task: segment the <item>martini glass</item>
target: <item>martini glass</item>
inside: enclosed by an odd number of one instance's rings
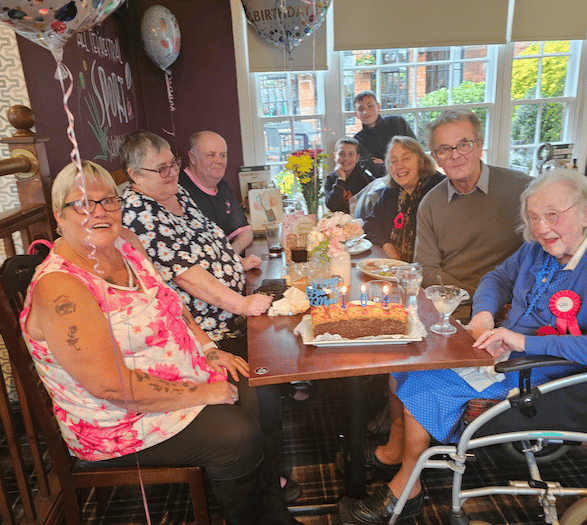
[[[430,327],[431,331],[437,334],[444,335],[448,335],[456,332],[456,327],[450,324],[449,317],[463,300],[469,299],[469,294],[464,290],[451,285],[434,285],[426,288],[425,293],[426,297],[432,301],[435,308],[439,314],[439,321]]]

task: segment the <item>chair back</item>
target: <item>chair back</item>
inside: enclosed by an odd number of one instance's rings
[[[59,481],[60,490],[47,488],[46,498],[55,499],[63,498],[77,502],[76,494],[71,469],[71,457],[63,440],[56,420],[53,413],[51,400],[36,371],[35,365],[23,339],[18,320],[22,307],[27,288],[38,264],[44,259],[44,255],[17,255],[6,260],[0,271],[0,333],[7,348],[18,393],[23,422],[31,448],[38,448],[36,429],[36,424],[40,429],[46,445],[54,472]],[[46,477],[45,466],[42,461],[34,466],[38,477]],[[79,506],[70,510],[79,516]],[[31,511],[35,516],[37,507],[32,505]],[[11,437],[16,442],[16,436]],[[36,516],[36,520],[43,517]],[[37,470],[43,469],[42,473]]]

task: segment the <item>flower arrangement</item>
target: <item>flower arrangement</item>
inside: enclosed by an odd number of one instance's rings
[[[321,219],[313,229],[309,232],[307,250],[312,257],[316,255],[323,259],[327,259],[334,256],[342,255],[346,250],[345,243],[363,234],[363,228],[355,221],[351,215],[338,211],[330,217]]]
[[[322,194],[322,168],[328,168],[325,164],[325,159],[328,158],[328,154],[323,153],[321,149],[311,150],[306,149],[293,152],[289,157],[285,169],[291,171],[295,176],[299,187],[306,203],[308,214],[317,214],[318,204],[319,200]]]

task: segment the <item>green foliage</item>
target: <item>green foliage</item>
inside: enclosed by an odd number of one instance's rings
[[[465,81],[452,89],[452,104],[463,104],[483,102],[485,95],[485,82],[474,83],[469,81]],[[448,88],[441,88],[427,94],[419,100],[419,105],[424,107],[431,106],[437,106],[448,105]]]
[[[356,60],[356,65],[371,65],[376,63],[376,57],[372,54],[369,54],[362,56]]]
[[[512,71],[511,98],[515,100],[530,98],[535,98],[535,89],[537,80],[538,64],[538,58],[530,58],[526,59],[518,59],[513,61]],[[543,57],[542,62],[541,85],[541,96],[546,97],[563,96],[568,60],[568,56],[558,56],[556,57]],[[569,52],[570,41],[550,41],[544,43],[544,53]],[[541,48],[537,41],[528,47],[518,55],[525,56],[537,54]]]

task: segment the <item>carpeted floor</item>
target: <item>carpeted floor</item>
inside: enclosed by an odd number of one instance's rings
[[[342,482],[336,473],[335,456],[341,445],[340,437],[342,416],[341,383],[336,380],[315,382],[310,399],[304,402],[286,401],[284,405],[284,435],[283,450],[285,462],[292,470],[291,477],[303,486],[304,494],[294,505],[302,507],[319,503],[329,503],[329,514],[296,516],[298,520],[307,525],[343,525],[336,511],[336,504],[342,491]],[[542,509],[534,497],[490,496],[467,501],[464,508],[472,519],[485,521],[495,525],[532,525],[544,523],[540,516]],[[90,490],[81,495],[85,502],[83,520],[89,525],[140,524],[147,523],[139,490],[134,488],[119,488],[112,491],[105,515],[96,516],[96,506]],[[512,462],[499,447],[477,452],[478,459],[468,467],[463,488],[491,484],[506,484],[508,479],[530,479],[526,467]],[[180,525],[192,523],[193,515],[187,486],[145,487],[152,524]],[[409,518],[401,521],[402,525],[444,525],[449,523],[450,490],[452,478],[448,471],[428,470],[423,473],[423,481],[429,500],[423,514],[416,519]],[[558,481],[564,486],[587,486],[587,447],[575,447],[560,460],[540,467],[543,479]],[[366,392],[365,413],[369,419],[385,406],[386,401],[384,395],[387,379],[384,375],[365,379]],[[222,521],[212,496],[208,494],[212,525],[220,525]],[[576,498],[558,498],[557,503],[559,516]],[[6,455],[6,443],[0,443],[0,459]],[[368,487],[372,491],[381,481],[376,481]],[[1,465],[6,476],[6,461]],[[369,439],[378,437],[370,434]]]

